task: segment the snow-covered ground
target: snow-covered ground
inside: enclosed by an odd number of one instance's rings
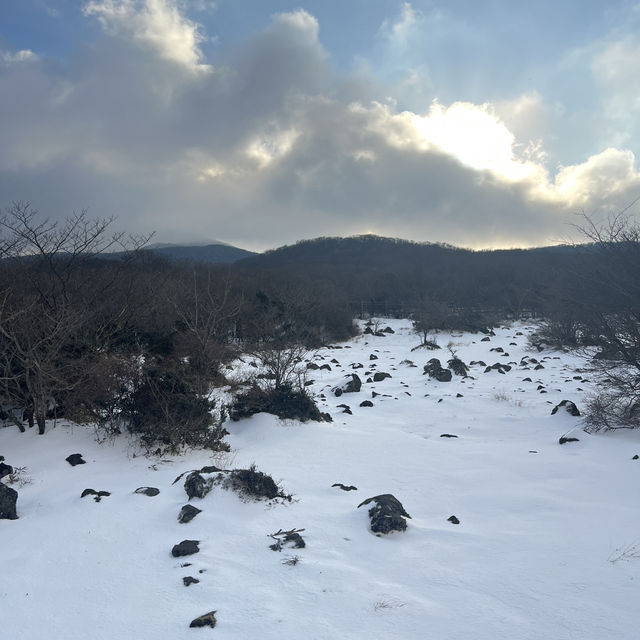
[[[640,434],[630,431],[590,436],[580,430],[580,420],[562,411],[552,417],[551,408],[565,398],[581,407],[593,384],[575,378],[585,363],[564,353],[528,351],[526,324],[500,328],[488,343],[480,335],[438,335],[441,351],[411,350],[419,341],[406,320],[382,321],[396,331],[386,337],[361,336],[339,348],[318,351],[315,362],[330,364],[332,371],[309,371],[321,408],[333,415],[334,423],[283,422],[265,413],[228,425],[232,454],[213,456],[200,452],[162,460],[141,457],[127,439],[97,445],[90,430],[60,423],[43,436],[9,427],[0,429],[0,452],[12,466],[22,468],[17,521],[0,520],[0,635],[13,640],[63,639],[96,640],[214,637],[224,639],[438,638],[473,640],[630,640],[640,637],[640,560],[629,547],[640,540],[640,505],[638,497]],[[295,496],[291,504],[248,503],[219,488],[192,503],[203,511],[187,525],[177,522],[178,511],[187,501],[182,481],[172,484],[178,474],[208,464],[240,468],[255,463]],[[356,508],[364,499],[383,493],[395,494],[412,517],[406,532],[378,538],[368,530],[367,507]],[[422,366],[434,356],[447,363],[449,340],[462,361],[517,363],[506,375],[473,365],[470,378],[441,383],[422,375]],[[393,376],[378,383],[365,383],[359,393],[335,397],[329,392],[356,364],[364,383],[367,371],[385,371]],[[271,552],[269,532],[303,527],[306,549]],[[186,558],[172,558],[171,547],[185,538],[200,540],[200,553]],[[216,609],[217,628],[189,629],[191,619]],[[112,492],[98,503],[80,495],[85,488]],[[132,493],[142,485],[161,489],[156,498]],[[64,458],[80,452],[88,464],[71,467]],[[519,366],[522,356],[541,361],[543,370]],[[570,431],[580,441],[559,445],[558,438]],[[339,482],[359,488],[348,493],[330,485]],[[353,416],[336,407],[344,402],[352,408]],[[185,575],[201,580],[183,587]],[[453,514],[461,520],[457,526],[446,520]],[[489,350],[501,346],[509,355]],[[374,407],[358,406],[369,398]]]

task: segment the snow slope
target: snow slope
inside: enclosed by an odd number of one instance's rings
[[[233,453],[214,457],[200,451],[162,461],[138,456],[133,443],[125,439],[97,445],[90,430],[60,422],[43,437],[8,427],[0,429],[0,452],[12,466],[28,468],[20,475],[30,482],[19,488],[18,521],[0,521],[0,628],[3,637],[21,640],[52,638],[105,640],[212,637],[226,639],[439,638],[473,640],[531,639],[628,640],[638,638],[640,559],[623,552],[640,539],[638,492],[640,434],[630,432],[590,435],[580,431],[580,420],[563,412],[550,416],[552,407],[566,397],[582,408],[585,394],[593,390],[592,384],[573,378],[586,363],[564,353],[527,351],[527,325],[503,326],[488,343],[479,335],[438,335],[441,351],[410,350],[419,342],[407,321],[385,320],[396,332],[385,337],[361,336],[339,348],[319,350],[314,361],[330,364],[332,371],[309,371],[321,408],[332,413],[334,423],[285,423],[265,413],[228,425]],[[243,468],[254,462],[295,496],[294,503],[270,505],[242,502],[235,494],[219,489],[192,503],[203,510],[191,523],[179,524],[176,515],[187,501],[182,482],[171,484],[178,474],[210,463]],[[378,538],[368,531],[367,508],[355,508],[365,499],[381,493],[393,493],[412,516],[406,532]],[[422,375],[422,366],[433,356],[446,363],[449,341],[462,361],[517,363],[505,376],[473,365],[470,378],[441,383]],[[330,392],[356,362],[365,366],[355,371],[365,382],[365,371],[387,371],[392,377],[336,399]],[[306,549],[271,552],[269,532],[303,527]],[[201,540],[199,555],[173,559],[170,548],[185,538]],[[188,629],[192,618],[216,609],[216,629]],[[85,487],[112,492],[98,503],[79,496]],[[140,485],[160,488],[157,498],[132,493]],[[523,368],[518,364],[523,356],[539,360],[545,369]],[[88,464],[72,467],[64,459],[71,453],[81,453]],[[569,431],[580,441],[559,446],[558,438]],[[359,488],[349,493],[330,486],[339,482]],[[191,575],[201,581],[185,588],[181,578]],[[353,416],[340,412],[342,402],[351,406]],[[453,513],[462,521],[458,526],[446,521]],[[509,355],[489,351],[500,345]],[[374,407],[358,406],[370,398]],[[282,562],[297,556],[296,565]]]

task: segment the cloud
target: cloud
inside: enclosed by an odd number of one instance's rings
[[[566,221],[577,208],[613,207],[630,202],[640,183],[634,155],[615,147],[554,171],[545,156],[544,140],[554,110],[535,92],[497,103],[429,102],[425,108],[401,109],[362,78],[337,75],[321,42],[318,20],[304,10],[276,14],[262,31],[207,61],[198,47],[199,28],[177,11],[184,5],[167,1],[104,0],[87,4],[87,15],[101,20],[104,33],[67,66],[50,66],[37,59],[28,64],[0,64],[0,93],[3,97],[3,117],[0,121],[0,191],[8,200],[31,200],[45,215],[62,216],[86,206],[92,215],[120,215],[120,224],[136,232],[158,231],[158,241],[197,232],[258,249],[319,235],[344,235],[368,230],[420,240],[437,240],[477,247],[544,244],[564,237]],[[200,73],[212,64],[216,73]]]
[[[9,64],[28,62],[33,62],[38,60],[38,56],[34,52],[29,49],[21,50],[14,52],[0,50],[0,63]]]
[[[83,12],[86,16],[96,16],[106,33],[118,37],[131,38],[136,42],[153,50],[162,58],[176,63],[193,72],[210,71],[210,66],[202,63],[202,54],[199,47],[204,38],[197,23],[191,21],[181,14],[176,0],[93,0],[84,5]]]

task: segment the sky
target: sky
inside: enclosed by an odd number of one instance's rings
[[[307,238],[369,233],[476,248],[536,246],[577,239],[582,214],[601,221],[640,198],[640,4],[639,0],[513,2],[508,0],[312,0],[293,2],[275,0],[0,0],[0,209],[18,201],[31,203],[44,218],[61,219],[86,208],[90,217],[117,217],[113,227],[137,234],[155,233],[156,242],[225,241],[251,250],[263,250]]]

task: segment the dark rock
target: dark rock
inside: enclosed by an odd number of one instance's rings
[[[14,489],[0,482],[0,519],[4,519],[13,520],[18,519],[16,507],[18,496],[18,492]]]
[[[546,368],[541,364],[537,364],[534,368],[534,370],[540,370]]]
[[[364,365],[361,363],[355,363],[351,365],[351,368],[355,370],[358,369],[364,368]]]
[[[184,484],[184,488],[189,500],[195,497],[202,499],[211,491],[212,485],[211,481],[206,479],[196,471],[192,471],[187,477]]]
[[[501,347],[494,347],[496,348],[491,348],[490,351],[501,353],[505,352],[503,351],[505,350]]]
[[[527,377],[522,380],[525,382],[532,382],[532,379],[529,377]]]
[[[367,326],[363,332],[365,334],[369,335],[373,335],[373,331],[370,326]]]
[[[199,540],[183,540],[183,541],[173,546],[171,553],[173,557],[179,557],[191,555],[195,554],[199,552]]]
[[[488,373],[494,370],[498,371],[501,375],[511,370],[511,366],[507,364],[498,363],[494,363],[493,365],[486,367],[484,373]]]
[[[14,471],[13,467],[3,462],[0,462],[0,478],[2,478],[8,475],[11,475]],[[4,457],[2,457],[2,460],[4,460]]]
[[[66,460],[71,466],[74,466],[87,463],[82,459],[82,454],[81,454],[75,453],[77,454],[72,454],[67,457]]]
[[[407,526],[406,518],[411,518],[404,508],[400,501],[391,494],[382,494],[367,499],[358,505],[358,509],[374,501],[375,505],[369,509],[370,525],[371,531],[377,534],[385,534],[395,531],[402,531],[406,530]]]
[[[87,488],[83,490],[81,494],[81,498],[83,498],[87,496],[88,495],[96,495],[99,493],[98,492],[91,488]]]
[[[380,337],[386,337],[386,335],[384,331],[376,331],[374,334],[375,336]]]
[[[459,393],[457,393],[456,396],[456,398],[460,398],[464,397],[463,394]]]
[[[392,377],[389,373],[383,372],[376,372],[373,377],[373,382],[380,382],[388,378],[392,378]]]
[[[374,354],[371,354],[369,357],[369,361],[378,360],[378,356]]]
[[[357,374],[353,373],[347,376],[343,382],[332,389],[333,393],[337,397],[341,396],[344,393],[359,392],[363,383],[360,378]]]
[[[359,406],[362,407],[372,407],[374,406],[372,402],[368,400],[364,400],[366,401],[361,402]]]
[[[191,576],[185,576],[187,577],[183,577],[183,583],[186,588],[192,584],[197,584],[201,581]]]
[[[582,415],[581,414],[574,402],[567,400],[563,400],[557,405],[553,408],[551,414],[553,415],[557,413],[562,407],[572,416],[578,417]]]
[[[487,336],[483,338],[482,337],[481,342],[489,342],[490,340],[491,339]]]
[[[432,358],[423,368],[423,373],[440,382],[450,382],[452,378],[451,370],[443,368],[438,358]]]
[[[339,364],[339,361],[335,358],[330,361],[330,362],[334,364]]]
[[[334,487],[338,487],[344,491],[348,491],[357,490],[357,487],[356,487],[352,485],[347,486],[341,483],[335,483],[331,486]]]
[[[139,494],[143,494],[147,496],[152,497],[159,495],[160,491],[159,489],[152,487],[138,487],[134,492],[134,493]]]
[[[633,460],[637,460],[640,459],[640,456],[637,454],[632,457]]]
[[[559,440],[559,444],[562,445],[566,443],[574,442],[578,442],[580,440],[577,438],[573,437],[569,437],[562,436]]]
[[[202,511],[190,504],[187,504],[182,507],[178,516],[178,521],[181,523],[188,523]]]
[[[320,367],[316,364],[312,362],[311,362],[309,363],[308,363],[306,368],[309,370],[318,370],[319,368]]]
[[[320,370],[332,371],[331,366],[328,364],[324,364],[320,366]]]
[[[214,628],[217,622],[215,615],[216,611],[211,611],[196,618],[189,624],[190,628],[197,628],[207,626]]]
[[[453,434],[444,433],[439,436],[442,438],[458,438],[458,436]]]
[[[454,515],[451,515],[447,520],[453,524],[457,525],[460,524],[460,520]]]

